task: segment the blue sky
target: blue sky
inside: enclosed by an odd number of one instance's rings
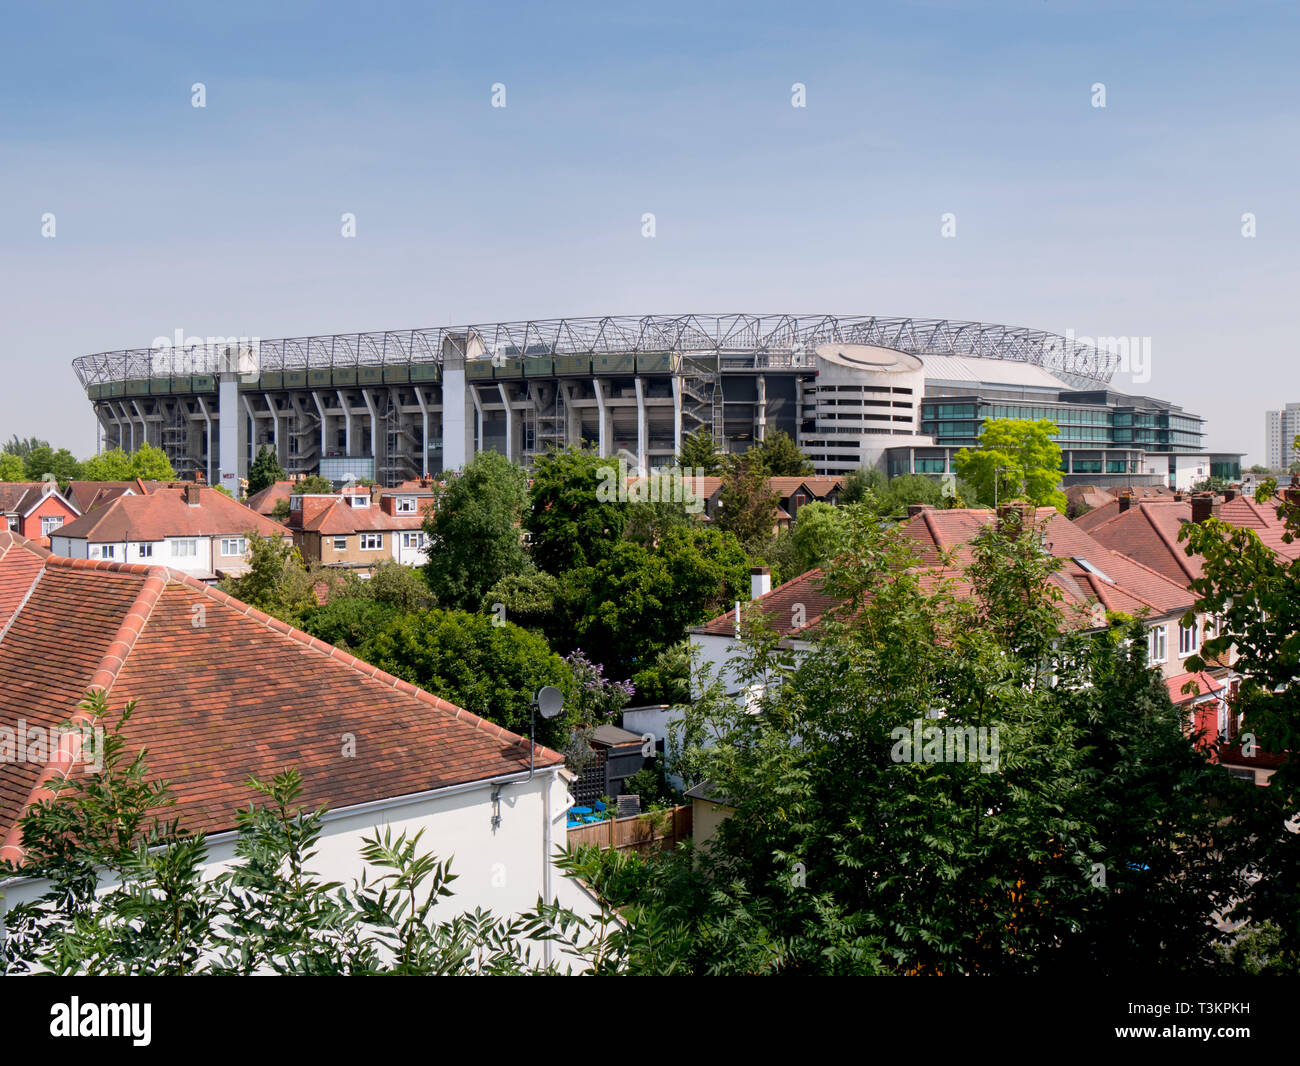
[[[966,318],[1089,335],[1151,337],[1151,382],[1117,386],[1168,398],[1209,419],[1208,446],[1263,457],[1263,410],[1300,398],[1300,364],[1289,317],[1297,286],[1300,14],[1288,4],[1025,3],[797,4],[400,4],[394,3],[6,4],[6,60],[0,67],[0,395],[0,436],[36,434],[84,455],[94,450],[94,420],[69,365],[81,353],[148,345],[160,334],[279,336],[567,315],[752,311]],[[341,213],[356,214],[357,238],[340,237]],[[957,215],[957,237],[939,236],[944,212]],[[807,108],[791,107],[792,83],[806,84]],[[1242,213],[1257,216],[1257,237],[1241,237]],[[1107,108],[1091,107],[1093,83],[1106,84]],[[191,107],[192,83],[206,85],[207,107]],[[41,238],[43,213],[56,214],[56,238]],[[656,237],[641,237],[642,213],[656,214]],[[506,108],[490,106],[495,82],[506,85]]]

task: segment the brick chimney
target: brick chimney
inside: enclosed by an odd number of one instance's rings
[[[914,503],[907,506],[907,514],[908,518],[913,518],[925,511],[931,509],[929,505],[918,503]]]
[[[1206,521],[1211,517],[1218,517],[1220,506],[1219,502],[1212,492],[1200,492],[1191,497],[1191,518],[1193,522],[1202,523]]]
[[[1223,491],[1223,502],[1230,502],[1237,497],[1238,491],[1236,487],[1230,486]]]
[[[185,495],[186,503],[190,506],[198,506],[200,502],[200,486],[196,483],[190,483],[185,486]]]
[[[1117,496],[1119,513],[1123,513],[1129,510],[1133,503],[1134,498],[1131,491],[1126,491]]]
[[[751,568],[751,599],[756,599],[770,592],[771,588],[770,568],[764,566]]]
[[[1175,502],[1182,502],[1184,499],[1184,494],[1182,490],[1176,490],[1174,496]]]

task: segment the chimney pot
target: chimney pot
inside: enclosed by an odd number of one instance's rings
[[[927,509],[927,505],[918,503],[908,504],[907,511],[908,518],[913,518],[920,514]]]
[[[1224,502],[1230,502],[1236,498],[1237,494],[1237,489],[1234,487],[1229,487],[1224,490],[1223,497]]]
[[[1131,508],[1133,501],[1133,496],[1131,492],[1123,492],[1118,497],[1118,502],[1119,512],[1123,513]]]

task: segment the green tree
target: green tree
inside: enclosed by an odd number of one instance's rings
[[[292,487],[292,492],[296,494],[327,495],[335,492],[333,482],[319,475],[308,475],[295,482]]]
[[[973,487],[979,503],[987,505],[1007,501],[1022,496],[1037,506],[1055,506],[1063,514],[1066,508],[1066,498],[1059,488],[1061,480],[1061,450],[1052,437],[1059,431],[1051,420],[989,419],[982,425],[978,450],[963,449],[954,457],[955,472]]]
[[[286,478],[285,472],[281,466],[275,453],[264,444],[258,451],[257,455],[248,473],[248,492],[250,496]]]
[[[707,428],[701,428],[694,433],[683,436],[681,450],[678,460],[679,467],[691,469],[698,476],[715,476],[722,472],[725,457],[717,450],[712,433]]]
[[[61,485],[79,476],[80,465],[70,451],[62,448],[54,451],[47,445],[42,444],[30,449],[24,461],[24,479],[33,481],[42,480],[46,473],[52,474]]]
[[[24,479],[25,472],[24,463],[21,457],[13,453],[7,451],[0,454],[0,481],[5,482],[20,481]]]
[[[153,447],[146,442],[132,453],[130,476],[146,480],[168,481],[176,479],[177,476],[163,449]]]
[[[120,448],[115,447],[90,457],[83,462],[80,477],[89,481],[124,481],[133,478],[131,457]]]
[[[793,543],[799,558],[800,573],[827,565],[843,550],[847,524],[844,513],[838,508],[821,501],[813,501],[802,506],[798,512],[792,534]]]
[[[1292,559],[1264,544],[1254,529],[1232,525],[1212,517],[1203,522],[1184,523],[1179,535],[1188,554],[1200,556],[1202,575],[1190,583],[1198,598],[1195,610],[1217,620],[1197,654],[1186,659],[1187,670],[1197,670],[1235,651],[1234,670],[1243,676],[1232,709],[1242,715],[1242,743],[1252,741],[1257,752],[1291,753],[1270,777],[1265,793],[1273,811],[1268,825],[1259,832],[1269,849],[1260,873],[1267,890],[1252,894],[1238,911],[1259,927],[1271,923],[1276,929],[1281,960],[1291,973],[1300,973],[1300,835],[1291,826],[1300,823],[1300,766],[1293,754],[1300,749],[1300,689],[1295,680],[1300,673],[1300,558]],[[1289,489],[1277,495],[1275,481],[1268,479],[1257,489],[1256,500],[1274,508],[1284,527],[1283,544],[1293,544],[1300,535],[1300,491]]]
[[[756,551],[769,541],[773,534],[778,493],[770,488],[766,468],[759,457],[751,451],[737,457],[726,474],[719,495],[719,511],[716,518],[718,527],[734,534],[748,550]]]
[[[619,464],[585,450],[570,449],[562,451],[551,451],[538,457],[535,463],[524,524],[531,537],[530,555],[538,567],[555,575],[594,562],[622,537],[627,524],[628,508]]]
[[[471,463],[436,492],[434,508],[423,523],[429,544],[425,575],[439,603],[445,607],[476,611],[486,591],[504,576],[526,572],[531,566],[522,544],[519,525],[526,504],[526,483],[524,471],[493,451],[480,452]]]
[[[561,591],[561,581],[544,570],[520,574],[509,574],[502,578],[485,593],[480,608],[481,613],[509,621],[525,629],[550,632],[555,622],[556,603]]]
[[[226,579],[221,586],[227,593],[254,607],[298,627],[305,613],[318,606],[314,588],[318,579],[304,563],[298,550],[285,538],[262,537],[249,530],[247,534],[250,553],[249,570],[240,576]]]
[[[35,437],[19,438],[15,433],[3,446],[2,453],[14,455],[25,460],[32,451],[39,448],[50,448],[49,442]]]
[[[554,685],[566,693],[569,713],[550,720],[537,717],[537,741],[552,747],[562,747],[573,724],[573,680],[570,670],[541,637],[508,622],[498,625],[483,615],[434,609],[399,615],[377,632],[367,646],[371,661],[381,668],[505,728],[528,736],[531,700],[544,685]]]
[[[762,441],[748,450],[755,453],[758,463],[765,469],[769,477],[785,477],[789,476],[810,477],[815,474],[815,469],[810,459],[798,447],[790,436],[783,431],[778,430],[768,432]]]

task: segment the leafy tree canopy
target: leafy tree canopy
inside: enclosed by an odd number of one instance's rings
[[[278,481],[285,479],[286,475],[275,454],[269,447],[262,445],[248,473],[248,492],[250,496],[269,487]]]
[[[620,464],[589,451],[569,449],[544,453],[535,463],[524,525],[531,537],[530,554],[537,566],[549,573],[557,575],[575,567],[591,564],[622,537],[627,524],[628,509]]]
[[[1057,432],[1057,426],[1049,420],[991,419],[983,423],[978,450],[962,449],[955,457],[954,464],[957,475],[971,484],[975,491],[978,503],[989,506],[1021,496],[1038,506],[1054,506],[1064,514],[1067,500],[1061,490],[1060,447],[1052,438]]]

